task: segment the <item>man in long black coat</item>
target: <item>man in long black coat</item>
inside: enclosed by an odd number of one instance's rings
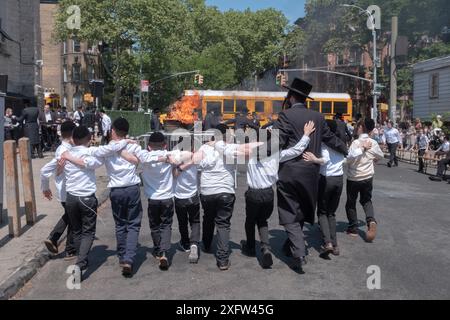
[[[26,99],[24,101],[25,108],[22,112],[22,114],[20,117],[16,118],[17,122],[22,123],[24,122],[23,126],[24,130],[24,135],[29,139],[31,147],[33,153],[32,157],[35,158],[34,149],[37,149],[37,151],[39,158],[43,158],[41,143],[40,139],[38,119],[40,114],[39,109],[35,106],[31,106],[30,100]]]
[[[295,269],[302,272],[302,266],[305,262],[306,251],[303,230],[304,222],[314,224],[315,211],[317,202],[320,166],[306,161],[305,162],[301,156],[280,165],[279,178],[277,185],[278,207],[280,222],[285,228],[288,236],[288,240],[284,247],[285,254],[293,256]],[[285,87],[289,90],[287,100],[291,107],[281,112],[273,128],[279,130],[280,140],[280,151],[294,146],[302,138],[305,124],[310,121],[314,122],[316,130],[311,136],[309,146],[305,152],[311,152],[321,158],[321,142],[335,150],[346,155],[348,150],[346,144],[332,133],[326,123],[323,115],[306,107],[305,103],[312,88],[310,84],[297,78],[290,87]]]

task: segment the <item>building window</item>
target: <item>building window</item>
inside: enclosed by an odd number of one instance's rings
[[[272,104],[272,112],[275,113],[280,113],[283,109],[283,107],[284,101],[273,101]]]
[[[64,83],[68,82],[68,74],[67,65],[64,65],[63,70],[63,81]]]
[[[236,112],[241,113],[246,113],[248,112],[247,107],[247,101],[245,100],[236,100]]]
[[[224,100],[223,108],[223,112],[226,113],[233,113],[234,111],[234,100]]]
[[[64,41],[63,44],[63,54],[67,54],[67,41]]]
[[[209,111],[214,111],[215,115],[223,114],[222,113],[222,102],[216,101],[209,101],[206,103],[207,113],[211,112]]]
[[[430,77],[430,82],[429,95],[431,99],[434,99],[439,98],[439,75],[438,73],[436,74],[432,74]]]
[[[331,114],[332,112],[332,102],[322,102],[322,113],[327,114]]]
[[[78,53],[81,51],[81,47],[80,42],[79,40],[75,38],[74,40],[73,38],[73,52]]]
[[[67,97],[68,96],[64,95],[63,100],[63,107],[66,107],[67,109]]]
[[[95,79],[95,69],[93,65],[91,64],[87,66],[88,80],[90,81]]]
[[[255,112],[260,113],[264,113],[264,101],[256,101],[255,104]]]
[[[73,97],[73,110],[75,110],[79,107],[82,106],[82,96],[81,92],[76,92]]]
[[[81,65],[79,64],[74,64],[72,67],[72,81],[78,82],[81,81]]]

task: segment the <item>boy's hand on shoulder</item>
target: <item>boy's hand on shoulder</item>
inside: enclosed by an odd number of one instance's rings
[[[52,200],[52,194],[51,190],[44,190],[43,192],[43,196],[50,201]]]
[[[319,159],[312,153],[310,152],[305,152],[303,155],[303,159],[307,162],[312,162],[317,163]]]
[[[369,140],[367,140],[363,142],[361,146],[363,147],[364,151],[371,149],[372,145],[372,142]]]
[[[305,124],[304,129],[304,135],[308,136],[308,137],[313,133],[314,133],[316,129],[315,130],[315,125],[313,121],[309,121],[309,122]]]

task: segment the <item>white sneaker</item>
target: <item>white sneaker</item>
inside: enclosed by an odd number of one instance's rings
[[[191,245],[190,250],[189,258],[189,262],[192,264],[194,264],[198,263],[199,258],[198,249],[197,245]]]

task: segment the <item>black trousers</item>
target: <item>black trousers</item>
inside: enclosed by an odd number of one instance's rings
[[[443,159],[438,162],[437,175],[437,176],[442,177],[444,176],[444,173],[447,165],[450,165],[450,158],[445,158],[447,159]]]
[[[368,225],[371,222],[376,221],[374,217],[374,210],[372,202],[373,178],[361,181],[353,181],[347,180],[347,189],[346,187],[347,195],[346,211],[349,224],[349,229],[355,230],[358,226],[358,221],[356,208],[356,204],[359,194],[360,198],[360,204],[362,205],[366,215],[366,221]]]
[[[343,189],[343,176],[326,177],[321,175],[319,182],[318,211],[318,218],[323,239],[325,244],[330,243],[337,247],[336,224],[336,211],[339,205],[340,199]]]
[[[390,154],[389,163],[392,164],[398,165],[398,160],[396,152],[398,147],[398,143],[392,143],[394,144],[387,143],[388,149]]]
[[[253,189],[249,188],[245,194],[246,204],[246,213],[245,228],[248,248],[255,248],[255,227],[257,225],[260,237],[261,247],[262,248],[270,249],[269,239],[268,220],[272,214],[274,206],[274,192],[272,188],[262,189]]]
[[[423,158],[426,152],[426,150],[424,149],[420,149],[418,152],[419,163],[419,167],[418,171],[421,172],[423,172],[424,168],[424,162]]]
[[[49,240],[50,240],[56,245],[67,227],[66,245],[65,250],[68,254],[75,254],[76,252],[73,239],[73,234],[66,208],[66,202],[60,202],[64,210],[64,213],[51,232],[49,236]]]
[[[115,225],[117,245],[117,252],[120,263],[121,262],[132,264],[134,263],[137,249],[138,241],[142,218],[143,211],[141,202],[140,189],[139,185],[120,188],[112,188],[110,194],[110,198]]]
[[[181,234],[181,242],[186,245],[193,244],[197,245],[200,241],[200,202],[199,197],[200,196],[196,195],[188,199],[181,199],[175,198],[175,209],[178,221],[180,236]],[[191,233],[189,237],[189,228],[188,223],[191,228]]]
[[[204,212],[203,225],[203,234],[202,239],[205,247],[210,248],[212,243],[215,227],[217,227],[217,246],[216,259],[220,262],[226,262],[229,258],[230,254],[229,243],[231,224],[231,219],[233,212],[235,200],[235,194],[223,193],[222,194],[208,195],[201,195],[201,201]]]
[[[171,244],[171,235],[173,219],[174,209],[173,199],[159,200],[148,200],[148,214],[151,232],[152,237],[154,245],[154,253],[164,253],[170,250]]]
[[[95,236],[96,228],[97,210],[98,202],[95,194],[90,196],[82,197],[75,196],[67,193],[66,208],[73,234],[75,248],[78,256],[76,264],[81,270],[85,270],[88,266],[88,255],[92,246]]]

